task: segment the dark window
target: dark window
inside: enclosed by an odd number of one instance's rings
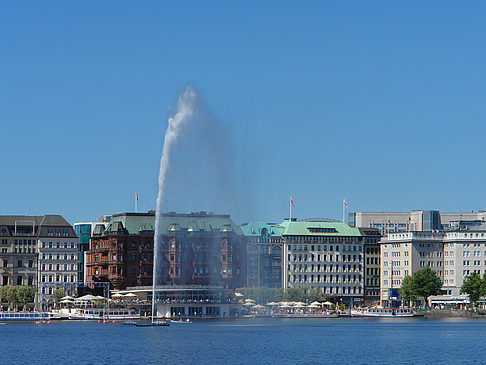
[[[22,267],[23,265],[22,260],[18,260],[18,267]]]

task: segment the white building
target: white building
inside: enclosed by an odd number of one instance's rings
[[[382,235],[397,232],[441,230],[456,221],[486,221],[486,212],[482,211],[478,212],[463,213],[459,212],[445,213],[433,210],[415,210],[408,212],[353,212],[349,213],[348,218],[349,225],[353,227],[371,228],[375,228],[379,229]]]
[[[327,297],[338,297],[346,301],[361,301],[364,295],[363,264],[363,242],[361,233],[357,228],[353,228],[342,222],[317,220],[299,221],[287,221],[281,224],[284,228],[282,235],[284,240],[283,251],[283,288],[300,287],[316,287],[321,288],[323,295]]]
[[[459,296],[461,287],[466,277],[475,271],[483,276],[486,272],[486,224],[480,220],[473,222],[452,222],[446,231],[390,233],[381,242],[381,299],[382,305],[391,305],[390,301],[398,300],[398,293],[404,277],[424,268],[429,267],[437,273],[443,283],[442,289],[446,295]]]

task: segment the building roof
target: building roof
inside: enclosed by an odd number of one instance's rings
[[[262,221],[252,221],[241,225],[242,233],[246,236],[260,237],[263,229],[266,229],[267,234],[271,236],[281,236],[283,231],[284,231],[284,227],[276,224],[270,223],[266,223]]]
[[[361,234],[358,228],[354,228],[343,222],[331,221],[293,221],[286,220],[280,225],[284,227],[284,229],[282,236],[295,235],[304,236],[352,236],[361,237]]]
[[[160,231],[164,234],[166,233],[189,232],[203,232],[207,233],[219,231],[222,232],[234,232],[235,234],[242,235],[241,228],[232,221],[229,215],[225,215],[201,212],[186,214],[179,214],[171,212],[162,214]],[[120,232],[120,229],[124,229],[123,233],[128,234],[137,235],[143,232],[147,233],[155,231],[155,213],[122,213],[113,215],[111,221],[105,232]]]
[[[60,215],[27,216],[15,215],[2,215],[0,218],[0,227],[1,227],[7,230],[9,235],[15,235],[15,227],[27,227],[29,228],[34,227],[34,232],[28,234],[30,235],[37,236],[49,236],[48,228],[63,228],[62,237],[76,237],[72,226]],[[63,233],[66,231],[67,235]]]

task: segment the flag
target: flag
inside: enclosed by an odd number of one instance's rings
[[[136,199],[138,202],[138,192],[136,192]]]
[[[295,208],[294,203],[292,197],[290,197],[290,202],[293,208],[294,206]]]
[[[349,208],[347,203],[346,203],[345,199],[343,199],[343,203],[346,208]]]

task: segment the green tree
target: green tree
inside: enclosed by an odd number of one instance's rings
[[[442,283],[439,277],[436,272],[427,267],[414,273],[412,277],[414,287],[417,295],[423,297],[425,301],[425,305],[428,306],[428,297],[432,295],[438,295],[442,294]]]
[[[400,290],[400,299],[404,302],[410,302],[416,299],[417,295],[417,294],[414,282],[412,277],[408,275],[407,275],[402,279],[402,284]]]
[[[18,302],[17,299],[17,287],[15,286],[8,286],[7,290],[6,291],[6,298],[9,304],[9,307],[12,308],[16,307]]]
[[[34,301],[34,297],[35,295],[34,290],[32,287],[28,286],[18,286],[16,290],[16,294],[18,303],[25,305]]]
[[[294,288],[290,288],[286,289],[285,293],[286,295],[286,299],[289,301],[302,301],[306,299],[306,293],[305,295],[306,288],[302,287],[292,287]]]
[[[468,275],[465,279],[461,288],[461,293],[467,293],[473,305],[473,307],[477,305],[477,302],[482,294],[482,292],[485,288],[484,279],[482,279],[478,273],[474,272],[472,274]]]
[[[307,295],[310,302],[318,301],[322,299],[322,289],[318,287],[313,287],[309,289]]]
[[[53,292],[53,298],[56,303],[59,303],[65,295],[64,290],[59,288]]]

